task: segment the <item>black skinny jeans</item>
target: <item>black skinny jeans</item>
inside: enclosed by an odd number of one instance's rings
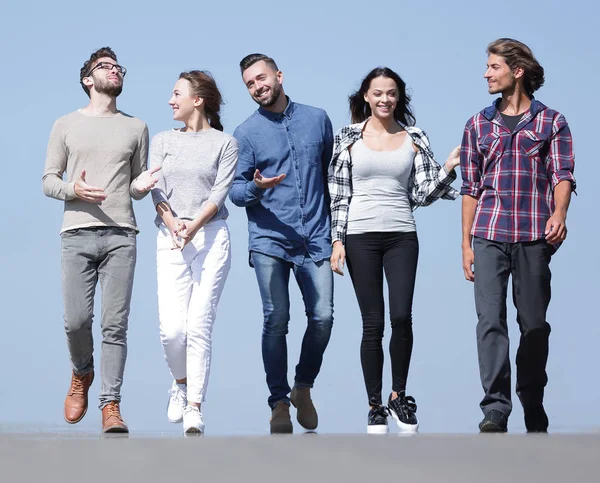
[[[361,347],[361,361],[365,383],[370,405],[382,405],[382,375],[384,358],[382,344],[385,317],[384,313],[383,276],[384,272],[388,283],[391,325],[392,329],[390,344],[390,352],[392,372],[392,390],[398,392],[405,391],[413,344],[412,317],[412,307],[417,265],[419,246],[416,232],[372,232],[346,236],[346,253],[348,267],[362,316],[363,328]]]

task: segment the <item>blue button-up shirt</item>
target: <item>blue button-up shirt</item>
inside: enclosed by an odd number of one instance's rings
[[[260,108],[235,130],[234,135],[239,145],[239,157],[236,175],[229,195],[232,202],[238,206],[246,207],[249,232],[249,250],[280,258],[301,266],[308,255],[315,262],[331,257],[329,198],[327,187],[327,168],[332,155],[333,137],[331,122],[324,110],[292,102],[288,98],[288,105],[283,113],[273,113]],[[270,178],[285,173],[286,177],[279,185],[269,189],[258,188],[252,179],[257,168],[264,177]]]

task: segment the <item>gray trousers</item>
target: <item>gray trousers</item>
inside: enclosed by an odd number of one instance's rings
[[[547,380],[546,368],[550,327],[546,320],[546,315],[551,296],[551,274],[549,265],[554,249],[543,240],[525,243],[501,243],[475,237],[473,242],[475,262],[475,302],[478,319],[477,330],[477,343],[481,381],[485,394],[480,406],[485,415],[492,409],[500,410],[508,417],[512,409],[511,394],[511,375],[506,303],[508,280],[512,276],[513,302],[517,310],[517,319],[521,335],[516,360],[517,373],[516,391],[525,409],[541,405]]]
[[[100,409],[111,401],[121,401],[120,392],[127,353],[127,332],[136,256],[136,234],[134,230],[115,227],[96,227],[71,230],[62,233],[61,238],[62,283],[64,306],[64,321],[68,347],[74,373],[83,375],[94,369],[92,328],[94,297],[98,279],[101,286],[102,319],[101,323],[102,335]]]

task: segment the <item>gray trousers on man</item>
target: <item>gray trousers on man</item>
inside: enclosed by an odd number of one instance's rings
[[[74,373],[82,375],[94,370],[92,327],[94,298],[97,282],[100,281],[101,291],[102,317],[101,325],[102,333],[101,372],[102,385],[99,396],[101,409],[111,401],[121,401],[120,392],[127,353],[127,332],[136,256],[136,234],[134,230],[116,227],[95,227],[64,231],[61,236],[62,283],[64,304],[64,320],[68,346]]]
[[[502,243],[475,237],[473,242],[475,265],[475,301],[478,318],[477,331],[477,343],[481,381],[485,394],[480,406],[485,415],[492,409],[499,410],[508,417],[512,409],[511,394],[511,375],[506,303],[508,280],[512,275],[513,301],[517,310],[517,320],[521,334],[516,360],[517,373],[516,391],[525,409],[541,405],[547,380],[546,367],[550,326],[546,321],[546,315],[551,296],[551,274],[549,265],[554,248],[543,240],[524,243]]]

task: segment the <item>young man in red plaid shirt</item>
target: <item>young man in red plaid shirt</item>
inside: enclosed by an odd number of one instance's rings
[[[492,42],[487,48],[488,60],[486,74],[489,94],[502,94],[492,105],[471,118],[466,124],[461,148],[462,194],[463,267],[466,280],[474,282],[476,310],[478,315],[477,340],[481,380],[485,395],[480,405],[485,417],[479,425],[480,432],[505,432],[512,407],[506,300],[508,280],[512,275],[512,294],[521,335],[516,361],[517,371],[516,391],[524,409],[527,432],[547,432],[548,419],[543,406],[544,388],[547,382],[546,367],[550,329],[546,316],[551,294],[551,274],[549,266],[552,255],[567,236],[566,219],[571,193],[575,189],[573,144],[569,127],[563,115],[543,105],[532,94],[544,84],[544,70],[527,46],[515,40],[503,38]]]

